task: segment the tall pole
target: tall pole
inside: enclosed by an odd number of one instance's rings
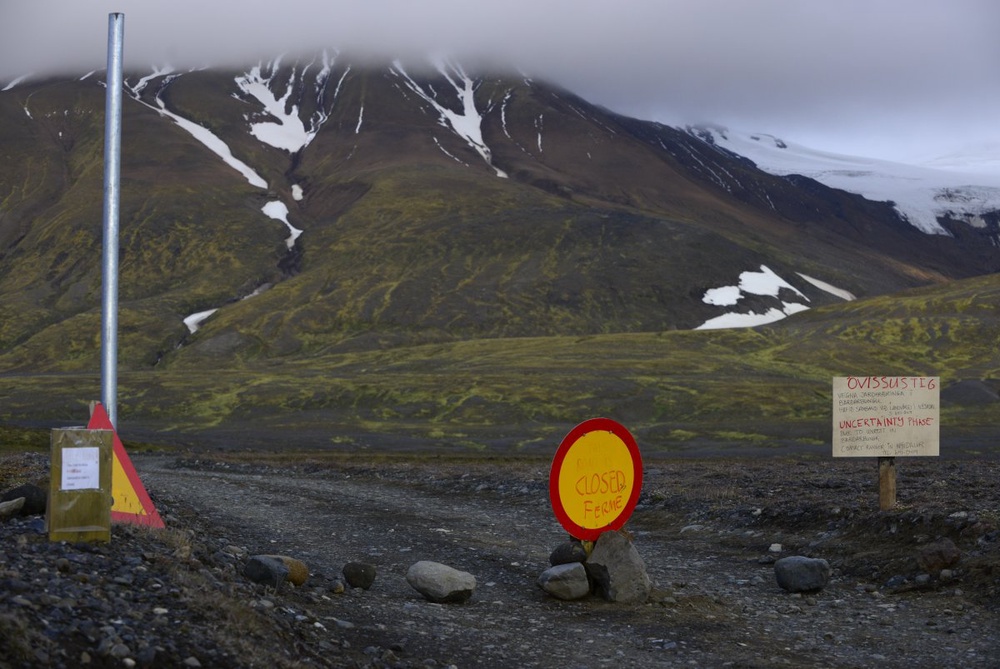
[[[119,226],[122,90],[123,86],[122,67],[124,14],[112,12],[109,16],[106,95],[104,175],[103,247],[102,347],[101,356],[102,384],[102,402],[113,426],[117,429],[117,353]]]

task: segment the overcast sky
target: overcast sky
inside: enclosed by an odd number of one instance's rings
[[[766,132],[815,148],[876,157],[903,158],[941,153],[965,144],[1000,139],[1000,1],[986,0],[511,0],[490,3],[475,0],[0,0],[0,85],[29,72],[102,70],[106,61],[108,13],[125,13],[125,66],[145,70],[155,65],[194,66],[250,61],[313,46],[390,54],[418,52],[450,53],[462,57],[481,55],[514,66],[537,78],[552,80],[594,102],[628,115],[671,123],[710,121],[749,131]]]

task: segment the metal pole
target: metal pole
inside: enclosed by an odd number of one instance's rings
[[[117,427],[117,354],[119,223],[122,89],[123,85],[122,66],[124,14],[120,13],[109,13],[106,97],[104,176],[103,254],[102,349],[101,354],[102,386],[102,402],[113,426]]]

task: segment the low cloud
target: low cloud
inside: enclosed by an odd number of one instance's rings
[[[243,64],[285,53],[330,47],[367,54],[445,53],[487,59],[563,85],[591,101],[630,115],[671,123],[710,121],[777,135],[830,150],[876,148],[886,154],[916,153],[992,135],[999,138],[992,112],[1000,105],[1000,79],[994,72],[1000,57],[1000,42],[992,33],[1000,23],[1000,5],[990,0],[953,0],[947,3],[916,3],[909,0],[843,0],[834,4],[793,0],[704,0],[697,2],[658,0],[509,0],[503,4],[453,0],[330,2],[326,0],[289,0],[283,3],[256,0],[75,2],[35,0],[3,3],[0,9],[0,83],[31,72],[84,72],[105,67],[108,13],[124,12],[126,67],[141,70],[168,63],[178,67]]]

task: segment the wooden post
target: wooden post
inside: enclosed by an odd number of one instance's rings
[[[878,457],[879,469],[879,498],[880,510],[885,511],[894,508],[896,504],[896,478],[895,461],[894,457]]]

